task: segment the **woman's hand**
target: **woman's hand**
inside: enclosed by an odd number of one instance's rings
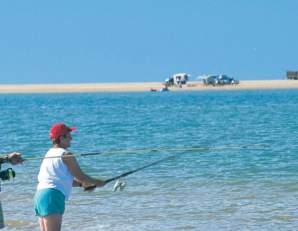
[[[84,189],[84,191],[90,192],[94,191],[97,186],[95,185],[84,185],[82,186]]]
[[[87,184],[83,185],[85,184],[81,185],[84,187],[84,191],[89,191],[87,192],[95,191],[93,190],[97,187],[103,187],[106,183],[105,181],[101,180],[96,180],[96,184]]]

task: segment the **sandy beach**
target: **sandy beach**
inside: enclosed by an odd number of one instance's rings
[[[142,83],[87,83],[79,84],[35,84],[13,85],[8,84],[6,85],[0,85],[0,93],[65,93],[88,92],[144,92],[149,91],[152,89],[159,91],[164,85],[160,82],[144,82]],[[294,89],[298,88],[298,81],[292,80],[256,80],[250,81],[240,81],[240,85],[211,86],[206,86],[199,82],[191,81],[186,85],[181,88],[176,87],[172,87],[168,90],[173,91],[192,91],[215,90],[231,90],[254,89]]]

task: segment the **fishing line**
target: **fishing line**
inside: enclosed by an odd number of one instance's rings
[[[233,146],[228,146],[206,147],[201,147],[195,146],[191,147],[171,148],[165,147],[155,148],[133,149],[119,150],[115,150],[101,151],[84,153],[67,155],[62,157],[84,157],[88,156],[105,155],[113,154],[140,153],[165,152],[192,152],[201,151],[199,152],[206,151],[212,151],[229,150],[233,149],[238,150],[244,150],[242,149],[251,150],[264,150],[264,149],[269,146],[262,144],[247,144],[249,145]],[[61,158],[61,156],[52,156],[50,157],[33,157],[25,158],[24,161],[41,160],[46,159],[57,158]]]

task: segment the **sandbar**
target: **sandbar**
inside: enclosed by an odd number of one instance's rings
[[[147,92],[153,90],[160,91],[164,86],[162,82],[141,82],[139,83],[86,83],[78,84],[80,83],[72,84],[24,84],[20,85],[10,84],[4,84],[0,85],[0,94],[13,93],[72,93],[95,92]],[[211,86],[205,86],[202,82],[192,81],[189,82],[181,88],[177,87],[170,87],[169,90],[172,91],[195,91],[218,90],[236,90],[279,89],[298,89],[298,80],[243,80],[237,85]]]

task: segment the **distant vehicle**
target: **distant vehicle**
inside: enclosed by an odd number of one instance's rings
[[[186,73],[178,73],[176,74],[175,74],[171,77],[166,79],[164,85],[167,87],[175,86],[182,87],[182,85],[186,84],[189,79],[190,75]]]
[[[239,84],[239,80],[237,80],[233,78],[223,74],[219,74],[221,75],[208,75],[200,76],[199,79],[203,81],[204,85],[211,85],[215,86],[218,85],[222,85]]]
[[[298,80],[298,71],[287,71],[287,79],[292,80]]]

